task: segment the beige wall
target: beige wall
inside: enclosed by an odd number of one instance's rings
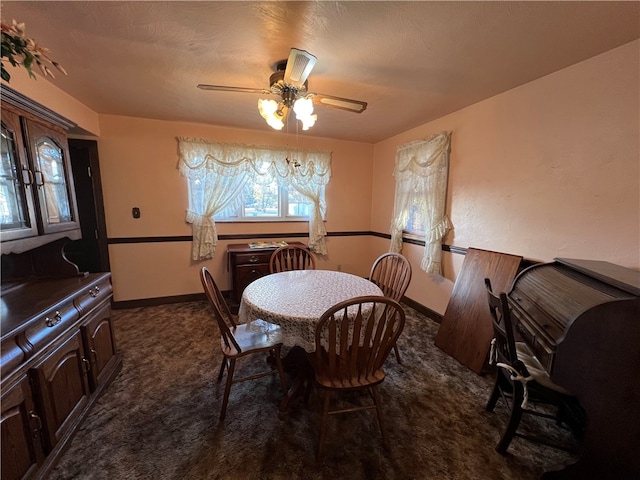
[[[187,236],[191,234],[190,226],[184,220],[188,205],[186,179],[178,172],[177,137],[192,137],[224,142],[285,146],[332,151],[332,179],[326,191],[327,207],[326,227],[328,232],[369,231],[373,146],[369,144],[322,139],[279,132],[258,132],[194,124],[100,115],[101,136],[98,143],[109,238],[176,236]],[[204,264],[211,269],[221,289],[231,288],[224,252],[229,242],[221,241],[214,259],[204,263],[190,261],[190,242],[114,244],[109,249],[113,276],[114,298],[118,301],[196,293],[201,291],[197,270]],[[319,268],[336,269],[339,265],[344,271],[367,276],[371,260],[366,237],[329,237],[328,242],[329,255],[319,259]],[[255,234],[257,239],[268,233],[308,233],[307,222],[292,223],[220,223],[217,227],[219,235],[238,234]],[[130,209],[140,207],[142,217],[133,220]],[[307,238],[286,238],[282,239],[307,241]]]
[[[299,147],[332,150],[333,179],[327,189],[328,212],[326,225],[329,232],[360,231],[389,232],[394,193],[393,166],[397,146],[445,130],[453,131],[447,210],[455,229],[446,239],[447,244],[520,254],[530,259],[548,261],[558,256],[607,260],[638,270],[640,237],[639,40],[373,145],[300,136]],[[187,203],[185,182],[177,170],[177,136],[192,136],[217,141],[272,145],[295,145],[295,138],[279,132],[256,132],[212,126],[150,120],[95,114],[44,80],[35,81],[12,74],[11,87],[80,124],[87,131],[101,134],[98,141],[109,238],[191,235],[184,219]],[[190,242],[111,244],[110,251],[116,301],[121,301],[201,292],[197,272],[202,263],[190,262]],[[453,283],[465,257],[444,253],[444,277],[428,275],[418,269],[422,247],[406,244],[403,251],[415,268],[407,296],[440,313],[445,311]],[[388,239],[364,236],[346,237],[328,237],[329,255],[320,261],[320,268],[336,268],[366,276],[373,260],[388,248]],[[220,224],[219,234],[250,233],[294,232],[307,232],[305,223],[281,224]],[[207,263],[224,290],[230,286],[224,254]],[[141,208],[141,219],[131,219],[131,207]],[[229,242],[218,243],[220,254]]]
[[[90,109],[80,102],[62,91],[53,84],[38,75],[36,80],[30,78],[25,68],[10,67],[11,80],[9,84],[3,80],[1,81],[2,85],[7,85],[34,101],[39,103],[53,111],[77,124],[84,134],[99,135],[99,127],[98,114]]]
[[[639,40],[631,43],[386,140],[375,145],[372,211],[372,230],[388,232],[393,201],[392,176],[396,146],[443,131],[453,131],[447,204],[447,212],[454,226],[444,243],[461,247],[473,247],[521,255],[530,260],[549,261],[556,257],[584,258],[608,261],[636,269],[640,269],[640,121]],[[447,302],[432,303],[430,296],[445,297],[452,284],[414,269],[414,278],[407,295],[441,313]],[[459,255],[445,254],[444,276],[453,281],[464,259]],[[419,247],[405,245],[405,253],[417,259]]]

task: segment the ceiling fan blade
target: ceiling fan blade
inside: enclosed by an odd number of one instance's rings
[[[202,84],[198,84],[197,87],[204,90],[222,91],[235,92],[248,93],[269,94],[273,93],[270,90],[255,88],[238,87],[217,85]]]
[[[312,98],[314,105],[328,106],[357,113],[361,113],[367,108],[367,102],[366,102],[329,95],[314,93],[307,94]]]
[[[317,58],[313,55],[303,50],[292,48],[286,64],[284,76],[284,82],[296,88],[302,88],[316,62]]]

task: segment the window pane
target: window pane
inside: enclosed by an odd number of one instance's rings
[[[256,184],[250,185],[245,191],[243,214],[246,217],[276,217],[280,216],[279,203],[279,190],[276,181],[266,185]]]
[[[13,134],[2,126],[1,139],[0,176],[0,223],[5,230],[13,229],[30,228],[29,220],[25,213],[25,207],[26,201],[23,190],[20,183],[15,144]]]
[[[54,224],[72,221],[63,161],[64,161],[63,152],[59,146],[45,138],[38,140],[36,147],[37,163],[42,173],[44,180],[44,192],[46,208],[46,220],[48,224]]]
[[[305,197],[298,192],[290,185],[287,190],[288,216],[295,216],[310,217],[311,213],[312,203]]]
[[[422,196],[414,194],[411,198],[409,210],[409,219],[407,224],[406,231],[413,233],[425,233],[425,214],[424,201]]]
[[[241,193],[240,197],[214,216],[215,221],[249,221],[253,220],[296,221],[303,219],[308,221],[313,210],[313,202],[309,201],[305,196],[299,193],[291,186],[286,187],[278,186],[278,181],[265,183],[257,182],[246,185]],[[191,185],[191,199],[195,204],[199,199],[199,195],[206,195],[206,187],[203,188],[199,185]],[[324,202],[324,191],[321,191],[321,202]]]

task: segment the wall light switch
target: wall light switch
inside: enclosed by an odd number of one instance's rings
[[[137,207],[133,207],[132,210],[132,214],[133,218],[137,219],[140,218],[140,209]]]

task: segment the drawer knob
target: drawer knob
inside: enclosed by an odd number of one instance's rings
[[[95,287],[90,289],[89,292],[90,296],[94,298],[97,297],[100,291],[99,286],[95,286]]]
[[[62,317],[59,311],[56,311],[54,316],[53,319],[48,317],[45,318],[45,322],[48,327],[52,327],[55,326],[61,322]]]
[[[249,262],[252,263],[257,263],[259,261],[259,257],[255,255],[253,255],[249,258]]]

